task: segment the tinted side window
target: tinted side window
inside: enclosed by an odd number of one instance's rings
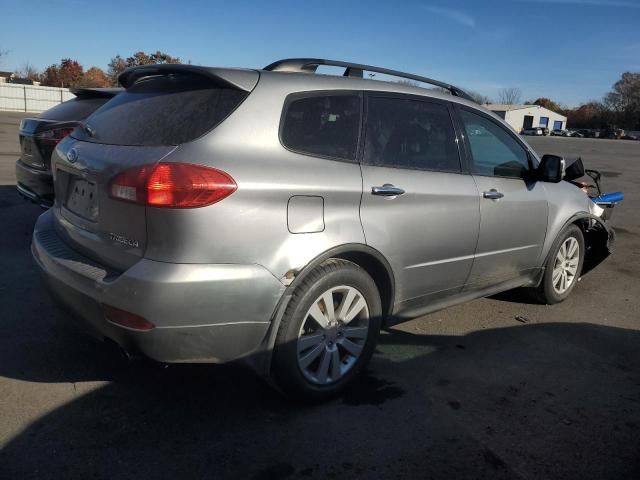
[[[308,96],[290,101],[287,105],[281,136],[284,146],[292,150],[303,153],[355,161],[360,124],[361,108],[361,96],[353,94],[345,95],[330,95]]]
[[[368,101],[367,126],[364,161],[370,165],[457,172],[460,171],[460,165],[454,130],[448,109],[445,105],[407,99],[372,97]]]
[[[481,175],[492,176],[515,177],[521,178],[529,167],[527,154],[524,148],[506,131],[494,122],[480,115],[461,109],[461,115],[465,130],[471,149],[473,159],[472,172]]]

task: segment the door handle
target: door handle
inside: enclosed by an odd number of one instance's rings
[[[401,195],[405,193],[404,189],[397,187],[391,184],[385,184],[381,186],[373,186],[371,192],[373,195],[384,196],[388,197]]]
[[[483,192],[483,196],[484,198],[496,200],[504,197],[504,193],[499,192],[495,189],[491,189],[488,191]]]

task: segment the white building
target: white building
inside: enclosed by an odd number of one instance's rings
[[[16,75],[12,72],[10,72],[0,71],[0,83],[7,83]]]
[[[566,129],[567,117],[540,106],[536,105],[515,105],[489,104],[484,106],[502,118],[514,128],[518,133],[524,129],[534,127],[546,127],[550,130]]]

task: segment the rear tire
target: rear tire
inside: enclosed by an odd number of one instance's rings
[[[340,259],[329,259],[313,269],[296,288],[286,309],[278,330],[273,356],[272,373],[275,381],[285,393],[305,400],[320,401],[336,395],[341,391],[362,371],[372,356],[380,330],[382,313],[380,297],[376,284],[366,271],[354,263]]]
[[[553,247],[546,263],[544,276],[539,286],[531,291],[534,298],[541,303],[548,304],[555,304],[563,301],[568,297],[579,280],[584,261],[585,245],[583,233],[577,225],[570,225],[560,234]]]

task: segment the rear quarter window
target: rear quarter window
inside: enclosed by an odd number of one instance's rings
[[[281,141],[286,148],[299,153],[355,162],[360,128],[361,110],[361,96],[357,94],[346,93],[339,94],[295,94],[286,101],[281,128]]]
[[[76,138],[91,142],[109,144],[139,146],[171,146],[185,143],[200,137],[211,130],[229,115],[246,97],[248,93],[240,90],[218,87],[204,76],[189,74],[172,74],[167,75],[144,78],[106,103],[87,119],[86,123],[94,133],[90,136],[84,129],[77,128],[72,135]]]

